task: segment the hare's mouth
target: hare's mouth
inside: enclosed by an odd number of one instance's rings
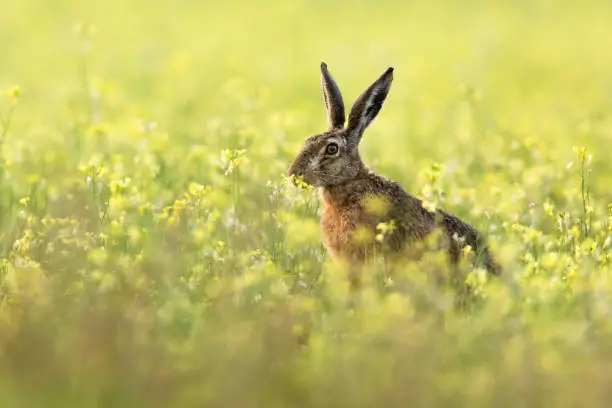
[[[293,185],[299,188],[303,188],[306,189],[310,188],[315,187],[315,181],[311,179],[313,178],[307,177],[303,174],[293,173],[289,173],[288,178]]]

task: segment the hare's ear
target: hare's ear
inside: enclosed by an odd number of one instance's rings
[[[359,141],[364,131],[367,127],[375,118],[381,109],[390,89],[393,78],[393,68],[388,68],[382,76],[377,79],[374,83],[361,94],[354,104],[349,115],[348,130],[358,138],[357,142]]]
[[[342,95],[338,86],[328,71],[326,62],[321,62],[321,84],[324,96],[330,130],[343,128],[345,121],[345,110]]]

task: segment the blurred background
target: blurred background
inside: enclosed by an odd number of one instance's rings
[[[28,96],[22,100],[23,110],[36,109],[36,118],[23,114],[13,118],[43,132],[63,131],[70,116],[84,115],[87,107],[96,123],[121,118],[142,117],[156,122],[172,132],[172,142],[190,141],[212,147],[250,147],[254,154],[266,155],[265,176],[276,176],[306,136],[321,131],[325,126],[317,66],[324,59],[339,82],[349,105],[388,65],[396,67],[396,79],[385,110],[362,147],[366,159],[402,182],[414,182],[415,172],[396,163],[412,163],[419,167],[455,159],[480,170],[491,161],[508,168],[508,160],[500,160],[505,148],[526,139],[538,142],[559,165],[568,161],[572,144],[584,144],[585,136],[598,141],[605,137],[598,131],[576,132],[576,128],[590,128],[610,103],[609,8],[605,1],[571,2],[532,1],[528,3],[471,1],[460,4],[446,1],[420,2],[291,2],[253,4],[245,2],[90,2],[57,1],[40,3],[30,0],[5,4],[1,30],[3,64],[0,73],[5,88],[17,82]],[[205,132],[212,117],[228,126],[242,127],[241,115],[252,116],[242,121],[262,121],[278,112],[285,136],[259,127],[259,138],[243,136],[216,137]],[[93,88],[98,96],[90,101],[83,88]],[[469,157],[457,158],[457,147]],[[468,106],[472,97],[478,107]]]

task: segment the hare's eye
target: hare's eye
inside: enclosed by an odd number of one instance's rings
[[[339,149],[337,144],[332,142],[333,143],[329,143],[326,147],[326,154],[333,155],[337,154]]]

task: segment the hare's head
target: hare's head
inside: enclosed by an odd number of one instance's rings
[[[304,146],[288,170],[288,176],[301,176],[305,182],[316,187],[331,187],[342,184],[356,177],[364,167],[359,154],[359,144],[365,130],[378,114],[389,91],[393,77],[393,68],[388,68],[384,74],[362,93],[353,105],[349,114],[348,124],[345,128],[345,110],[342,96],[338,86],[330,74],[325,63],[321,63],[321,79],[329,126],[328,131],[308,138]]]

